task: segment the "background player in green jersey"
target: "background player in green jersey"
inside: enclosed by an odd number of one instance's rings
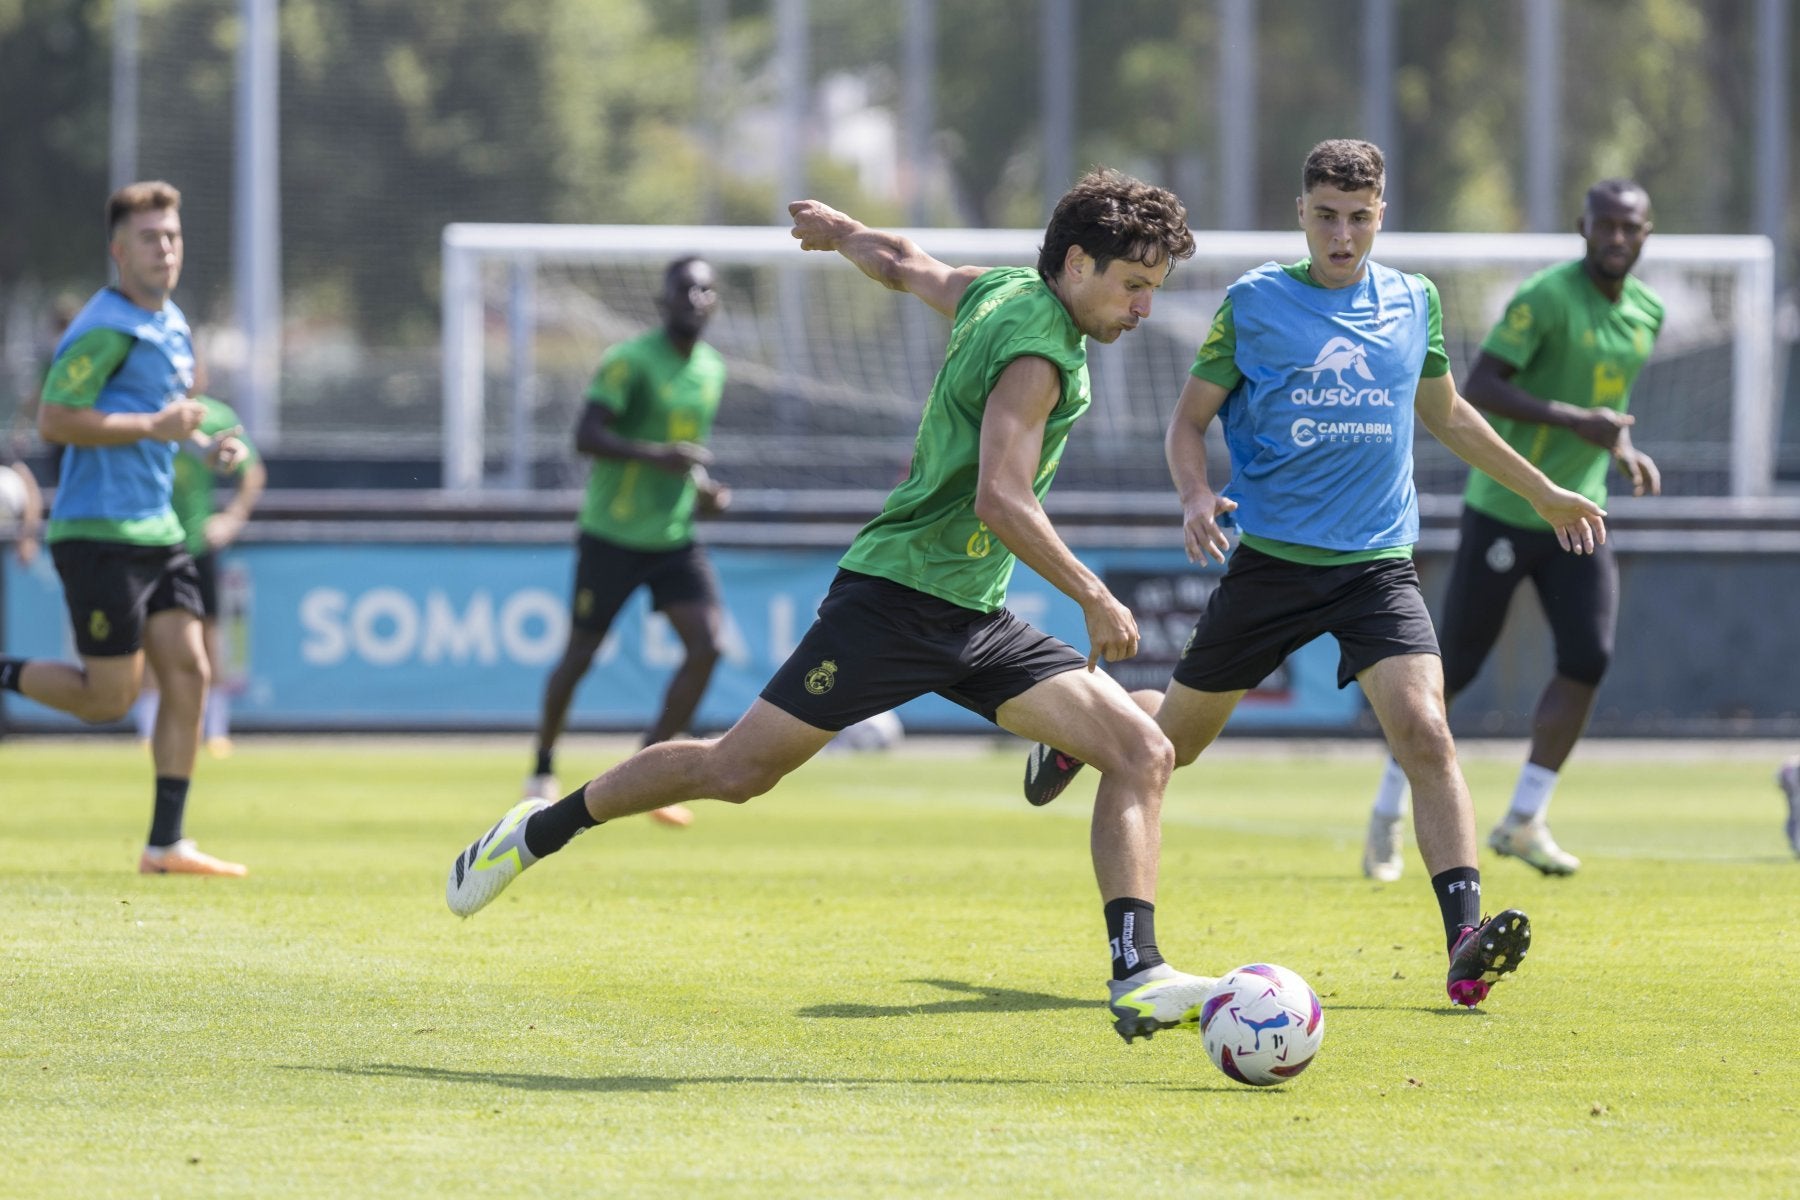
[[[568,644],[544,687],[534,766],[524,796],[549,801],[561,798],[554,772],[554,752],[574,694],[622,605],[638,587],[648,587],[654,608],[665,616],[683,644],[684,658],[666,688],[660,713],[643,737],[645,746],[663,742],[686,730],[719,658],[724,614],[715,571],[694,536],[695,517],[724,511],[731,494],[705,472],[712,456],[706,445],[725,384],[725,360],[700,337],[719,304],[715,273],[706,261],[690,256],[668,263],[657,302],[663,325],[610,348],[599,363],[574,439],[577,451],[593,460],[577,531],[577,559]],[[653,810],[651,816],[675,827],[691,823],[691,811],[678,803]]]
[[[1615,465],[1639,496],[1660,492],[1658,468],[1630,439],[1629,391],[1652,351],[1663,317],[1663,305],[1650,289],[1630,274],[1651,231],[1651,203],[1644,189],[1629,180],[1608,179],[1590,187],[1578,226],[1587,244],[1584,258],[1541,271],[1522,284],[1485,340],[1463,390],[1506,442],[1558,484],[1605,505],[1609,470]],[[1470,471],[1458,545],[1440,621],[1447,703],[1473,681],[1501,632],[1513,594],[1522,581],[1530,578],[1552,631],[1556,669],[1534,708],[1531,746],[1506,815],[1487,837],[1489,846],[1502,855],[1516,856],[1546,874],[1570,875],[1580,864],[1551,837],[1545,815],[1558,774],[1584,730],[1612,653],[1618,608],[1618,571],[1611,547],[1603,544],[1588,556],[1563,553],[1550,526],[1520,497],[1478,469]],[[1396,880],[1403,869],[1401,830],[1407,792],[1405,775],[1390,757],[1372,808],[1362,869],[1373,879]]]
[[[1086,338],[1112,342],[1144,320],[1174,261],[1194,252],[1183,209],[1172,193],[1103,170],[1086,176],[1057,203],[1035,269],[949,267],[898,235],[875,231],[814,200],[789,205],[802,249],[837,252],[890,289],[906,291],[953,320],[945,360],[923,409],[910,473],[853,542],[811,628],[744,717],[720,739],[652,745],[555,804],[522,801],[454,860],[445,889],[451,911],[466,917],[484,906],[523,870],[595,824],[679,801],[709,797],[739,804],[767,791],[852,724],[933,691],[1020,735],[1078,746],[1103,772],[1091,828],[1091,847],[1113,963],[1108,992],[1116,1029],[1128,1040],[1195,1019],[1211,980],[1174,971],[1157,950],[1153,925],[1161,799],[1173,761],[1168,741],[1114,680],[1093,666],[1136,653],[1139,632],[1129,610],[1065,546],[1041,507],[1073,423],[1089,405]],[[1086,654],[1033,628],[1003,606],[1015,557],[1081,605],[1090,643]]]
[[[41,395],[39,434],[65,448],[46,540],[63,586],[81,664],[0,658],[0,686],[91,723],[123,718],[138,694],[147,661],[162,682],[164,696],[152,743],[155,778],[151,827],[138,866],[139,872],[243,876],[246,868],[200,852],[182,832],[209,675],[201,631],[198,577],[170,501],[177,443],[229,468],[245,450],[235,436],[213,442],[197,432],[205,407],[189,397],[194,384],[194,357],[186,319],[170,299],[184,262],[179,192],[167,183],[151,180],[121,187],[107,201],[106,222],[117,284],[94,293],[60,340]]]
[[[230,754],[230,694],[225,671],[244,666],[225,655],[220,636],[220,554],[238,539],[267,485],[267,470],[250,439],[243,433],[240,417],[227,403],[203,394],[196,398],[206,410],[198,430],[213,439],[230,436],[243,444],[243,454],[224,475],[236,483],[230,501],[219,507],[216,472],[198,455],[186,454],[176,456],[171,500],[198,573],[203,608],[202,629],[210,680],[204,707],[202,734],[205,746],[215,758]],[[132,711],[140,740],[150,740],[161,699],[151,671],[147,671],[144,687]]]

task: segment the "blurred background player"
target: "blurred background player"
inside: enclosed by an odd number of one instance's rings
[[[1483,344],[1463,391],[1505,441],[1559,485],[1605,505],[1609,467],[1615,463],[1638,496],[1660,494],[1660,475],[1652,459],[1632,445],[1628,408],[1631,386],[1649,357],[1663,320],[1663,303],[1631,272],[1651,231],[1651,203],[1644,189],[1630,180],[1608,179],[1590,187],[1578,227],[1587,244],[1584,258],[1542,271],[1523,282]],[[1467,483],[1459,540],[1440,621],[1447,705],[1474,680],[1501,632],[1513,594],[1522,581],[1530,578],[1552,633],[1556,666],[1534,709],[1531,745],[1507,813],[1487,837],[1493,851],[1521,859],[1545,874],[1571,875],[1580,863],[1551,837],[1545,816],[1559,773],[1585,728],[1613,650],[1618,609],[1618,570],[1610,544],[1583,556],[1563,553],[1553,529],[1525,500],[1476,468]],[[1388,882],[1402,875],[1402,824],[1407,798],[1406,776],[1390,756],[1372,807],[1363,861],[1364,874]]]
[[[1505,444],[1455,390],[1444,345],[1438,292],[1428,279],[1375,264],[1369,257],[1382,220],[1385,162],[1378,147],[1342,138],[1315,145],[1305,161],[1297,213],[1310,255],[1291,266],[1268,263],[1233,282],[1190,371],[1166,436],[1166,457],[1180,497],[1188,557],[1226,562],[1229,543],[1218,519],[1234,512],[1242,536],[1164,691],[1132,693],[1173,742],[1178,766],[1190,763],[1214,741],[1243,696],[1312,639],[1329,632],[1340,645],[1339,687],[1358,681],[1398,758],[1421,791],[1417,830],[1444,925],[1450,960],[1446,989],[1451,1002],[1471,1008],[1485,999],[1491,984],[1515,968],[1529,944],[1529,922],[1516,908],[1484,917],[1471,805],[1447,724],[1438,646],[1411,558],[1419,526],[1412,457],[1415,416],[1451,450],[1527,496],[1569,550],[1590,552],[1604,533],[1599,506],[1554,484]],[[1026,761],[1025,795],[1032,804],[1049,803],[1081,766],[1081,755],[1041,742]],[[1207,476],[1205,431],[1221,419],[1233,473],[1223,496],[1214,492]]]
[[[147,659],[161,681],[165,695],[153,737],[154,782],[152,822],[138,868],[141,873],[244,875],[246,868],[201,852],[182,834],[208,679],[200,622],[199,580],[170,501],[175,458],[181,442],[229,467],[243,451],[242,442],[230,436],[213,445],[198,430],[205,407],[189,397],[195,364],[187,320],[170,299],[184,264],[179,192],[165,182],[127,184],[107,200],[107,230],[118,283],[94,294],[63,333],[42,390],[38,429],[45,440],[65,446],[46,539],[63,586],[81,664],[0,657],[0,686],[94,724],[122,719],[137,696]]]
[[[1194,253],[1184,208],[1171,193],[1112,171],[1094,171],[1061,197],[1046,229],[1036,268],[949,267],[900,235],[874,230],[814,200],[789,205],[802,250],[839,252],[865,274],[953,319],[945,358],[921,414],[911,472],[853,541],[810,629],[744,716],[721,739],[651,745],[554,804],[522,800],[454,860],[446,884],[446,904],[460,917],[479,911],[524,870],[596,824],[681,800],[711,798],[740,804],[768,790],[823,749],[844,727],[928,693],[937,693],[1015,734],[1070,742],[1102,771],[1091,826],[1091,853],[1110,945],[1109,1009],[1126,1041],[1194,1021],[1212,980],[1179,972],[1161,958],[1154,933],[1154,899],[1160,853],[1160,808],[1172,761],[1168,741],[1097,662],[1135,655],[1139,639],[1133,615],[1063,542],[1041,507],[1075,422],[1090,405],[1086,339],[1112,343],[1143,321],[1175,261]],[[1037,630],[1004,606],[1015,561],[1023,561],[1082,608],[1090,644],[1088,654]]]
[[[235,481],[235,491],[227,505],[219,507],[215,471],[199,455],[177,454],[171,502],[184,533],[184,544],[196,564],[203,607],[202,628],[210,680],[203,711],[203,741],[214,758],[230,754],[230,696],[225,674],[230,662],[224,653],[219,633],[219,564],[221,555],[240,535],[267,485],[267,471],[251,440],[243,434],[239,416],[227,403],[203,394],[196,399],[206,408],[199,430],[212,439],[231,435],[244,445],[242,457],[224,474]],[[147,671],[144,686],[132,710],[140,740],[150,740],[161,696],[152,671]]]
[[[693,535],[696,516],[723,512],[731,493],[705,472],[712,455],[706,446],[726,378],[724,359],[700,337],[719,303],[714,270],[705,260],[688,256],[667,264],[657,305],[663,325],[611,348],[599,362],[575,436],[576,451],[594,460],[578,522],[577,559],[568,643],[544,687],[534,767],[523,793],[528,799],[557,800],[561,794],[554,773],[554,752],[576,689],[621,607],[636,588],[648,587],[653,607],[667,619],[682,643],[685,658],[666,688],[660,713],[644,735],[644,746],[663,742],[686,731],[720,656],[723,609],[715,570]],[[691,811],[679,804],[654,810],[651,817],[678,827],[692,822]]]

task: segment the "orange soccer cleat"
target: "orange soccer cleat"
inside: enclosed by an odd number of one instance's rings
[[[146,847],[139,860],[138,868],[139,874],[183,874],[209,876],[242,877],[248,874],[246,866],[220,859],[199,850],[192,840],[184,838],[166,847]]]

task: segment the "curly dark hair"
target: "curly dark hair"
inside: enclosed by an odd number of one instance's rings
[[[1372,188],[1379,195],[1383,192],[1385,183],[1385,161],[1382,151],[1371,142],[1353,139],[1332,139],[1316,144],[1305,159],[1302,178],[1302,194],[1309,192],[1322,183],[1346,192],[1354,192]]]
[[[1070,246],[1079,246],[1095,261],[1096,269],[1103,272],[1112,261],[1122,258],[1152,266],[1166,260],[1182,260],[1191,257],[1196,247],[1186,222],[1186,209],[1172,192],[1111,169],[1102,168],[1089,172],[1060,198],[1045,232],[1036,269],[1048,279],[1060,276]]]

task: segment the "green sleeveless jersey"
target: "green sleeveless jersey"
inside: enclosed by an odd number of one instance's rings
[[[647,443],[705,442],[710,433],[725,381],[725,361],[712,347],[697,341],[688,357],[680,356],[659,328],[614,346],[602,358],[586,398],[612,413],[610,428],[622,437]],[[596,458],[592,467],[578,524],[581,530],[602,539],[638,550],[664,550],[692,542],[697,490],[691,476],[674,474],[638,460]]]
[[[1482,343],[1482,350],[1517,369],[1512,382],[1537,398],[1580,406],[1627,410],[1631,386],[1651,353],[1665,313],[1661,300],[1636,278],[1627,276],[1618,303],[1608,300],[1577,261],[1549,268],[1529,278],[1513,296],[1503,317]],[[1557,484],[1604,505],[1612,454],[1568,430],[1486,413],[1487,419],[1507,443]],[[1471,471],[1464,496],[1468,507],[1520,528],[1550,529],[1525,500],[1480,471]]]
[[[1032,356],[1049,360],[1061,374],[1061,394],[1047,421],[1033,491],[1041,501],[1051,484],[1072,425],[1090,404],[1085,338],[1036,269],[998,268],[983,273],[971,283],[958,304],[943,365],[934,381],[920,421],[909,476],[890,494],[881,512],[863,528],[839,563],[845,569],[885,578],[973,610],[989,613],[1002,607],[1016,558],[973,512],[978,477],[981,425],[987,400],[1004,369],[1016,358]]]
[[[196,556],[206,553],[205,526],[207,519],[218,511],[214,470],[199,456],[182,451],[174,459],[174,474],[171,504],[182,527],[184,543],[189,553]],[[209,436],[216,435],[241,424],[237,413],[227,404],[209,396],[194,397],[207,408],[198,431]],[[240,476],[259,456],[245,433],[240,432],[236,435],[248,451],[231,472]]]

